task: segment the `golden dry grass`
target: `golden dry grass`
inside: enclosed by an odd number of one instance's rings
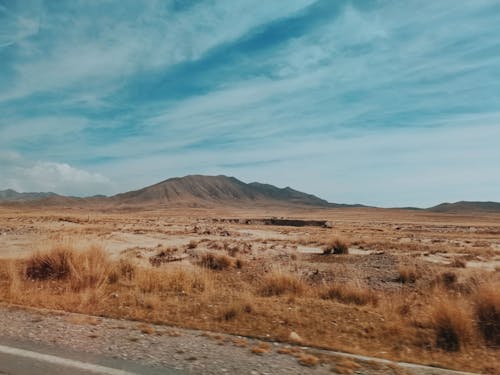
[[[313,355],[304,353],[302,354],[300,354],[298,358],[298,363],[302,365],[302,366],[313,367],[317,366],[320,362],[319,358]]]
[[[338,301],[342,303],[348,304],[365,305],[370,303],[376,305],[378,301],[378,297],[376,293],[370,290],[366,287],[353,283],[349,283],[345,284],[336,284],[324,287],[326,288],[321,293],[321,298],[326,299],[330,299]]]
[[[431,319],[431,323],[436,333],[436,346],[447,351],[458,351],[465,344],[469,343],[472,338],[473,331],[472,327],[473,323],[468,306],[456,297],[443,296],[437,296],[432,308]]]
[[[275,268],[263,278],[259,291],[260,295],[268,297],[271,296],[279,296],[284,294],[299,295],[305,291],[306,285],[302,279],[296,275],[278,268]]]
[[[500,347],[500,286],[499,282],[494,284],[484,285],[479,288],[475,297],[474,310],[475,318],[482,335],[488,344],[493,346]]]

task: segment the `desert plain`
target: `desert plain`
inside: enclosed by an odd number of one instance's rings
[[[406,209],[288,207],[276,206],[190,208],[155,208],[35,207],[27,205],[4,205],[0,210],[0,300],[3,304],[60,310],[96,316],[135,320],[146,324],[153,324],[204,330],[213,334],[228,333],[261,340],[280,342],[481,373],[500,374],[500,339],[498,310],[500,285],[500,215],[485,212],[443,213]],[[314,366],[327,359],[301,354],[306,365]],[[270,348],[264,344],[252,349],[256,355],[264,355]],[[354,367],[345,369],[346,373],[356,371]],[[296,355],[291,348],[285,355]]]

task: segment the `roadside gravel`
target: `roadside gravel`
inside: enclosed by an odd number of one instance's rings
[[[303,348],[277,343],[266,342],[235,336],[155,325],[143,324],[135,322],[44,310],[19,308],[0,305],[0,337],[8,339],[18,339],[58,347],[77,352],[83,352],[127,360],[150,366],[165,366],[178,369],[187,374],[249,374],[253,375],[266,374],[284,374],[288,375],[345,373],[368,374],[399,374],[403,369],[396,365],[352,358],[344,358],[333,352]],[[445,374],[449,372],[432,368],[428,370],[404,368],[406,374]],[[301,357],[310,367],[299,363],[301,353],[314,357]],[[279,351],[291,352],[287,354],[280,354]],[[320,359],[319,363],[314,364],[316,359]]]

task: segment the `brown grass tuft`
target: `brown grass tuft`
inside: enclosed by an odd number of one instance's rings
[[[232,264],[231,258],[225,255],[219,255],[211,253],[202,254],[199,264],[204,267],[214,270],[223,270],[229,268]]]
[[[102,247],[95,245],[90,246],[86,251],[77,251],[70,246],[62,243],[57,243],[51,250],[43,252],[37,252],[32,255],[25,261],[24,273],[25,279],[41,281],[52,280],[67,280],[71,290],[76,291],[91,288],[98,289],[108,282],[113,266],[107,254]]]
[[[472,323],[468,308],[465,304],[452,297],[446,296],[439,296],[435,301],[431,314],[431,323],[436,333],[436,346],[447,351],[459,351],[464,343],[466,343],[471,337],[472,331],[471,327]]]
[[[323,250],[323,254],[327,255],[330,254],[348,254],[348,244],[344,241],[340,239],[334,239],[334,240],[327,244]]]
[[[270,352],[271,350],[271,346],[269,343],[261,342],[256,346],[254,346],[251,350],[251,351],[253,354],[262,355]]]
[[[138,288],[145,293],[170,293],[178,295],[201,293],[212,289],[212,279],[208,272],[194,269],[187,269],[178,267],[169,269],[149,269],[142,272],[138,272],[135,278]]]
[[[398,269],[399,276],[398,277],[396,281],[397,281],[404,284],[415,283],[416,281],[420,275],[415,265],[401,265]]]
[[[342,303],[348,304],[365,305],[370,303],[376,305],[378,301],[378,296],[374,292],[367,288],[359,285],[353,284],[345,284],[341,285],[333,285],[329,286],[320,294],[322,299],[331,299],[336,300]]]
[[[137,329],[140,330],[141,333],[151,335],[149,334],[154,334],[156,331],[152,326],[148,324],[142,323],[137,326]]]
[[[335,367],[334,371],[337,373],[342,374],[351,374],[362,366],[353,360],[346,358],[341,358],[335,363]]]
[[[222,318],[227,321],[233,320],[239,315],[243,313],[250,313],[254,310],[252,306],[248,299],[234,299],[223,309],[222,314]]]
[[[72,270],[72,263],[74,255],[74,250],[60,244],[54,246],[51,250],[43,252],[37,252],[27,259],[26,262],[24,274],[27,279],[36,280],[63,279],[69,277]]]
[[[479,288],[477,293],[474,305],[474,315],[480,331],[485,340],[489,345],[500,346],[500,285],[486,285]]]
[[[298,358],[298,363],[303,366],[312,367],[314,367],[319,364],[320,361],[319,358],[313,355],[302,353]]]
[[[302,279],[291,273],[283,271],[279,269],[275,269],[265,276],[260,287],[259,294],[263,296],[278,296],[287,293],[294,295],[301,294],[305,289],[305,283]]]
[[[453,272],[443,272],[439,277],[439,281],[447,288],[451,288],[455,286],[456,284],[457,279],[457,275]]]

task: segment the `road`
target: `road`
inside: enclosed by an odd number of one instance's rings
[[[130,375],[134,374],[155,375],[159,374],[170,375],[186,374],[173,368],[159,367],[148,367],[131,361],[127,361],[119,359],[111,359],[85,353],[80,353],[51,348],[40,344],[15,342],[4,339],[0,339],[0,375],[67,375],[65,374],[78,375],[103,374],[110,375]]]

